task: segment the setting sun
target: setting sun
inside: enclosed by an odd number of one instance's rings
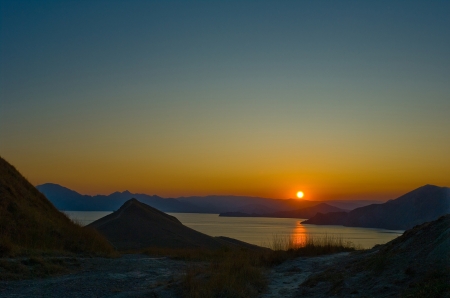
[[[303,198],[304,197],[304,193],[302,191],[298,191],[297,193],[297,197],[299,198]]]

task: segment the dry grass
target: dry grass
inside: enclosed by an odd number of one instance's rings
[[[83,227],[71,221],[67,216],[60,212],[32,185],[12,166],[0,157],[0,257],[5,256],[9,257],[53,253],[63,254],[72,253],[86,253],[91,255],[114,256],[114,250],[107,240],[95,230]]]
[[[86,253],[92,255],[112,256],[115,254],[114,250],[105,238],[93,229],[84,227],[72,222],[67,218],[61,214],[60,218],[54,219],[48,214],[42,214],[39,210],[35,210],[26,208],[18,208],[16,218],[9,218],[5,215],[0,221],[0,256],[8,256],[12,257],[16,256],[52,253],[64,254],[71,253]]]
[[[143,252],[153,256],[165,256],[194,262],[186,271],[185,277],[182,283],[183,291],[185,297],[199,298],[204,297],[256,297],[265,289],[267,282],[264,272],[270,267],[299,256],[314,256],[346,251],[351,251],[357,249],[354,245],[338,236],[328,235],[324,237],[305,237],[302,241],[288,237],[274,236],[270,244],[271,250],[262,250],[258,251],[243,249],[231,249],[227,248],[219,250],[191,249],[173,249],[149,248]]]
[[[322,236],[307,235],[297,236],[284,236],[274,235],[271,243],[267,246],[276,251],[286,251],[298,256],[311,256],[335,253],[348,251],[361,250],[361,246],[356,245],[352,242],[344,239],[341,235],[335,235],[325,234]]]
[[[222,251],[206,264],[194,265],[187,270],[183,283],[183,289],[186,297],[193,297],[197,298],[204,297],[255,297],[265,289],[267,283],[261,261],[260,255],[250,251],[235,249],[237,250]]]

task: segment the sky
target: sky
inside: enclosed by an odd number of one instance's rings
[[[307,199],[391,199],[425,184],[450,186],[450,1],[8,1],[0,0],[0,155],[13,165],[34,185],[50,182],[60,184],[84,194],[105,194],[126,190],[168,197],[220,194],[291,198],[301,189]]]

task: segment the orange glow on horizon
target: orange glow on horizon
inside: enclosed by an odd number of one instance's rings
[[[398,165],[399,170],[370,166],[371,172],[352,167],[348,164],[346,168],[338,167],[327,167],[316,162],[315,168],[309,168],[303,163],[304,167],[301,172],[288,165],[267,163],[264,167],[252,163],[250,159],[241,163],[223,165],[220,160],[212,163],[218,167],[210,168],[202,163],[192,164],[190,160],[200,160],[193,157],[173,164],[154,161],[150,155],[149,162],[138,157],[134,159],[117,158],[113,163],[107,158],[86,158],[66,156],[66,151],[62,150],[59,156],[55,150],[51,158],[40,155],[19,156],[20,151],[2,155],[6,160],[12,164],[33,184],[56,183],[83,194],[95,195],[99,194],[108,195],[116,191],[128,190],[133,193],[142,193],[169,198],[185,196],[228,195],[243,196],[253,196],[280,199],[297,199],[296,194],[300,189],[304,194],[303,200],[314,201],[339,200],[383,200],[394,199],[407,192],[426,184],[433,184],[446,187],[450,184],[447,173],[449,167],[441,166],[439,171],[426,171],[427,167],[420,167],[421,171],[407,171],[408,167],[404,169]],[[431,173],[426,177],[421,177],[420,172]]]

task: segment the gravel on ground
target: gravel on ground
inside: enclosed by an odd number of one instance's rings
[[[0,281],[0,297],[65,297],[69,298],[90,297],[180,297],[180,289],[178,285],[185,271],[188,262],[166,258],[156,258],[145,255],[129,254],[116,259],[96,258],[78,258],[80,266],[75,271],[68,274],[41,279],[37,279],[14,281]]]

